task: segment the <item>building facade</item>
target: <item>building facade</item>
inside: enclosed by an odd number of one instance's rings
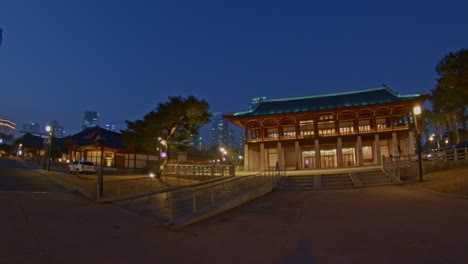
[[[224,115],[224,118],[245,130],[244,165],[244,170],[262,170],[278,167],[289,169],[306,169],[337,168],[355,166],[375,165],[380,164],[382,155],[389,156],[401,156],[415,153],[414,144],[414,121],[413,108],[417,105],[421,105],[427,98],[426,94],[401,95],[392,91],[385,85],[377,88],[325,95],[267,100],[262,100],[253,108],[248,111]]]
[[[99,115],[97,112],[93,111],[85,111],[84,113],[84,117],[82,125],[82,130],[89,128],[97,127],[98,125]]]
[[[4,119],[0,118],[0,133],[8,135],[13,135],[16,128],[16,124],[11,121],[7,119]]]

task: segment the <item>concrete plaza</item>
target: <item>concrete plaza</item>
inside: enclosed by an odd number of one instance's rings
[[[95,203],[75,192],[61,193],[36,193],[0,192],[1,227],[0,263],[468,263],[468,231],[468,200],[446,196],[402,186],[383,186],[357,189],[306,191],[277,191],[220,215],[178,230],[166,227],[160,220],[147,215],[140,211],[129,210],[110,204]]]

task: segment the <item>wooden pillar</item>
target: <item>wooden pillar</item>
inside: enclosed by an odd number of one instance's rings
[[[321,168],[321,157],[319,144],[319,140],[317,139],[315,139],[315,167],[316,169]]]
[[[381,152],[379,136],[378,134],[375,134],[374,146],[374,150],[373,154],[374,164],[380,165],[381,163]]]
[[[261,143],[260,148],[260,170],[262,171],[266,169],[265,164],[265,152],[264,143]]]
[[[279,168],[284,168],[283,160],[282,149],[281,142],[277,142],[277,161],[279,165]]]
[[[394,131],[392,134],[392,148],[391,152],[394,157],[399,156],[398,149],[397,135]]]
[[[363,158],[362,144],[362,140],[361,136],[357,136],[357,147],[358,163],[359,166],[363,166],[364,165]]]
[[[243,157],[244,163],[244,171],[249,171],[251,170],[250,166],[250,162],[249,157],[250,159],[248,144],[245,144],[244,147],[244,159]]]
[[[337,139],[337,152],[336,150],[337,156],[337,167],[343,167],[343,158],[342,143],[342,139],[343,138],[339,137]]]
[[[414,135],[412,131],[409,131],[409,135],[408,140],[409,141],[407,145],[407,149],[406,153],[411,154],[409,155],[414,155],[416,153],[415,150],[414,144],[415,140],[414,139]]]
[[[302,167],[301,164],[300,154],[300,150],[299,141],[295,141],[295,153],[296,169],[298,169]]]

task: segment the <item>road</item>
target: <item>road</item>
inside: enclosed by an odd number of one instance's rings
[[[36,171],[40,166],[31,163],[25,162],[19,159],[12,159],[0,158],[0,191],[11,191],[34,192],[62,192],[67,190],[60,185],[56,184],[45,176]]]

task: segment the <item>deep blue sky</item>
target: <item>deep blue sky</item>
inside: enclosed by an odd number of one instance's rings
[[[253,97],[265,96],[269,99],[320,94],[370,88],[385,84],[395,91],[402,93],[428,92],[435,85],[435,65],[445,54],[468,46],[468,0],[424,1],[252,1],[220,1],[62,0],[1,0],[0,5],[0,26],[5,32],[5,38],[0,49],[0,85],[1,97],[0,118],[6,118],[16,122],[19,129],[24,122],[37,121],[43,126],[50,120],[57,120],[72,134],[80,131],[84,110],[98,110],[103,121],[117,124],[119,129],[125,129],[124,121],[138,119],[171,96],[193,95],[208,102],[212,112],[235,112],[245,110]]]

